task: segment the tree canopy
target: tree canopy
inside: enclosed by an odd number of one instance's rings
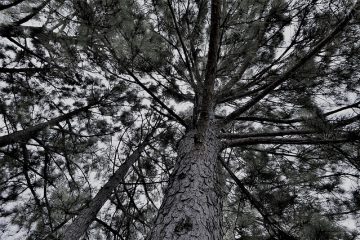
[[[214,233],[211,239],[241,240],[262,239],[339,239],[348,240],[360,237],[360,58],[360,2],[352,0],[177,0],[41,0],[4,0],[0,5],[0,239],[72,239],[76,231],[84,239],[168,239],[187,239],[202,221],[190,217],[188,198],[200,205],[202,195],[218,211],[202,210],[215,221],[204,228]],[[185,215],[166,223],[173,209],[181,210]]]

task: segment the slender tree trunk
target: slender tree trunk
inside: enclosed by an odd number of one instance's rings
[[[161,240],[182,239],[190,240],[194,239],[199,240],[207,239],[212,240],[222,240],[222,230],[221,226],[222,216],[222,199],[220,175],[219,174],[220,168],[217,159],[220,149],[220,142],[215,134],[214,129],[208,128],[201,143],[195,141],[195,131],[190,131],[184,138],[179,145],[177,162],[170,180],[163,202],[156,220],[155,219],[154,228],[148,237],[148,240]]]
[[[101,208],[104,204],[109,198],[112,192],[122,181],[130,167],[140,158],[140,155],[146,145],[146,141],[136,149],[110,178],[106,184],[102,187],[93,199],[92,199],[87,207],[83,209],[73,222],[67,228],[62,239],[65,240],[75,240],[79,239],[85,232],[88,228],[90,224],[94,221],[97,215]]]

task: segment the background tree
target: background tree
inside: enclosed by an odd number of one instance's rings
[[[84,0],[70,1],[61,0],[23,1],[2,2],[0,8],[1,20],[0,113],[2,117],[0,144],[1,148],[1,237],[7,239],[57,239],[72,238],[70,231],[83,221],[86,239],[356,239],[360,204],[359,175],[359,8],[358,1],[277,0],[239,1],[184,1]],[[101,195],[101,201],[89,218],[83,214],[93,210],[94,202]],[[122,175],[113,181],[123,167]]]

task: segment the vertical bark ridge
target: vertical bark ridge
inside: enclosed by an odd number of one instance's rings
[[[218,240],[222,240],[222,230],[221,226],[222,216],[221,210],[222,204],[221,189],[219,179],[219,166],[217,163],[217,159],[220,148],[220,142],[217,138],[213,129],[209,128],[206,134],[205,141],[201,144],[194,144],[195,131],[189,132],[179,145],[177,162],[169,184],[165,194],[164,201],[159,211],[158,217],[155,221],[154,228],[148,238],[148,240],[170,240],[174,239],[181,240],[201,239]]]

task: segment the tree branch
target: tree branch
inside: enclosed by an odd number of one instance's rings
[[[115,236],[119,237],[120,240],[121,240],[125,239],[119,234],[118,230],[116,230],[113,228],[108,224],[102,220],[98,218],[95,218],[95,221],[102,225],[103,227],[109,231]]]
[[[46,33],[46,31],[43,27],[25,26],[4,25],[0,25],[0,36],[3,37],[17,37],[30,38]]]
[[[260,201],[257,200],[246,188],[239,178],[232,172],[230,168],[220,156],[219,159],[224,168],[226,169],[230,176],[238,186],[240,190],[250,202],[250,204],[256,208],[263,218],[265,223],[270,225],[271,226],[273,231],[278,235],[288,237],[285,239],[294,240],[298,239],[288,233],[286,233],[280,225],[273,219],[272,219],[270,215]]]
[[[35,125],[19,131],[14,132],[10,134],[3,136],[0,137],[0,147],[2,147],[18,142],[23,142],[35,136],[40,131],[41,131],[50,126],[56,125],[58,123],[71,118],[72,117],[80,113],[88,110],[98,103],[97,101],[86,106],[72,111],[66,114],[61,115],[46,122]]]
[[[317,139],[295,138],[281,138],[259,137],[252,137],[240,139],[223,141],[223,148],[236,147],[251,145],[262,144],[281,144],[304,145],[312,145],[331,144],[351,142],[355,141],[360,140],[360,136],[344,136],[346,137],[335,139]]]
[[[261,43],[265,35],[268,24],[268,20],[269,16],[265,17],[264,23],[260,28],[257,33],[257,35],[255,39],[255,42],[251,42],[251,43],[248,47],[248,54],[245,58],[244,62],[240,68],[240,70],[235,74],[238,74],[238,77],[234,78],[227,82],[223,88],[219,91],[220,95],[226,95],[226,93],[230,91],[233,86],[241,79],[246,70],[250,67],[252,62],[256,55],[256,53],[259,49],[261,47],[260,43]]]
[[[122,66],[121,62],[113,48],[110,42],[107,38],[106,35],[104,38],[107,43],[110,47],[111,48],[108,48],[111,53],[118,62],[119,65],[123,67],[128,74],[132,77],[139,86],[153,98],[156,102],[160,104],[161,108],[162,107],[171,115],[181,124],[186,128],[188,128],[188,127],[185,121],[179,116],[170,108],[154,94],[151,90],[147,88],[133,72],[126,67]]]
[[[233,120],[242,121],[250,121],[267,122],[285,124],[289,124],[307,121],[310,120],[317,120],[314,118],[309,118],[311,119],[303,118],[283,119],[270,118],[266,117],[256,116],[245,116],[243,117],[237,117]],[[355,103],[327,112],[322,115],[326,117],[344,110],[355,107],[359,107],[360,102],[355,102]],[[352,123],[360,119],[360,118],[359,114],[349,119],[343,120],[342,120],[332,125],[336,128],[337,127],[341,127]],[[224,119],[225,117],[226,116],[216,115],[214,116],[218,119]]]
[[[264,90],[252,99],[239,109],[235,110],[230,114],[223,120],[223,124],[225,125],[229,123],[234,119],[242,114],[248,110],[265,97],[272,91],[279,86],[284,82],[302,66],[316,54],[326,45],[333,40],[336,35],[342,31],[353,17],[359,10],[360,6],[359,2],[357,1],[354,6],[350,11],[344,18],[335,28],[330,34],[323,39],[310,51],[298,61],[295,65],[291,67],[277,80],[268,85]]]
[[[47,0],[45,1],[37,7],[32,9],[34,11],[32,12],[28,15],[21,19],[11,24],[16,25],[20,25],[30,20],[40,12],[51,0]]]
[[[185,121],[179,116],[170,108],[162,101],[149,89],[140,81],[133,72],[126,68],[126,70],[130,76],[134,79],[136,83],[148,93],[155,101],[159,103],[161,107],[162,107],[169,112],[170,115],[172,116],[181,124],[186,128],[188,128],[188,127]]]
[[[48,71],[51,69],[46,67],[40,68],[35,67],[31,68],[1,68],[0,66],[0,73],[32,73]]]
[[[171,14],[174,24],[176,32],[178,36],[184,53],[185,58],[185,62],[187,66],[189,72],[191,84],[194,86],[194,91],[197,91],[197,84],[195,83],[194,76],[191,65],[190,64],[189,55],[188,53],[184,42],[179,29],[174,11],[170,0],[167,0],[167,1]]]
[[[248,138],[257,137],[267,137],[276,136],[295,135],[302,135],[315,133],[319,133],[322,131],[318,130],[286,130],[284,131],[272,132],[268,132],[248,133],[243,134],[231,133],[224,133],[220,134],[219,138],[232,139]]]
[[[234,89],[230,89],[226,92],[220,92],[217,97],[216,102],[217,103],[223,103],[234,100],[250,96],[261,91],[262,90],[266,88],[266,86],[261,86],[261,87],[251,90],[244,92],[240,91],[242,90],[238,88]]]
[[[351,118],[340,121],[334,124],[335,127],[343,127],[350,124],[360,120],[360,114],[357,115]]]
[[[17,5],[25,1],[26,0],[15,0],[14,2],[7,4],[0,4],[0,11],[3,10],[4,10]]]
[[[277,123],[288,124],[300,122],[307,120],[305,119],[300,118],[294,119],[278,119],[265,117],[257,116],[250,116],[246,117],[238,117],[233,120],[242,121],[251,121],[266,122]],[[223,119],[226,117],[217,115],[216,118],[219,119]]]

